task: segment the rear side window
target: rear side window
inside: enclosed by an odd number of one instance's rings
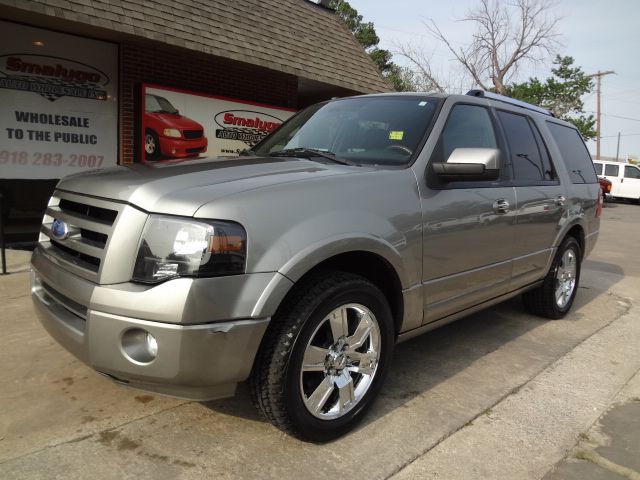
[[[637,167],[633,166],[625,166],[624,173],[624,177],[627,178],[637,179],[640,178],[640,171]]]
[[[602,164],[594,163],[594,165],[597,175],[602,175],[603,170],[603,166]]]
[[[573,183],[597,183],[597,178],[593,162],[587,149],[582,139],[576,129],[548,121],[547,124],[552,135],[559,149]]]
[[[605,171],[605,176],[612,176],[617,177],[619,174],[619,167],[618,165],[606,164],[605,166],[604,173]]]
[[[505,132],[511,155],[515,181],[534,182],[553,180],[553,171],[545,147],[539,144],[537,137],[530,122],[526,116],[498,110],[498,116]]]

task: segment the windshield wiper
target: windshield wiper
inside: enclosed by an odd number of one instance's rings
[[[331,152],[318,150],[316,149],[304,147],[288,149],[270,153],[269,156],[283,156],[300,157],[300,156],[308,158],[315,156],[319,156],[343,165],[360,166],[357,164],[343,159],[337,158],[335,154]]]

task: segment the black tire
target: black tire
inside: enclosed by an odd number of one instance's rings
[[[580,276],[582,256],[580,246],[577,240],[572,236],[567,236],[558,249],[550,269],[541,286],[523,294],[523,301],[526,308],[532,313],[539,316],[551,319],[559,319],[564,317],[570,310],[576,295],[578,289]],[[563,268],[563,259],[567,251],[571,251],[575,258],[575,282],[572,290],[565,304],[560,305],[556,299],[556,290],[558,286],[558,282],[557,277],[559,268]]]
[[[337,271],[325,271],[302,280],[293,290],[274,317],[256,358],[250,382],[251,391],[254,403],[264,416],[278,428],[305,440],[320,442],[330,441],[350,431],[363,417],[377,395],[390,362],[394,343],[394,332],[392,315],[385,297],[377,287],[361,276]],[[379,328],[379,355],[376,367],[362,396],[340,417],[333,419],[324,419],[313,415],[305,404],[302,367],[305,350],[318,335],[322,328],[326,328],[328,315],[336,310],[355,304],[366,307],[372,314]],[[358,377],[351,382],[354,389],[365,376],[347,371],[346,375]],[[354,337],[353,328],[349,322],[348,333]],[[335,389],[331,395],[340,394],[337,386],[331,386]],[[317,374],[328,379],[326,370]],[[336,397],[328,396],[326,404]]]
[[[159,159],[161,155],[160,145],[159,140],[157,134],[153,130],[147,129],[145,132],[144,143],[145,159],[149,161],[154,161]]]

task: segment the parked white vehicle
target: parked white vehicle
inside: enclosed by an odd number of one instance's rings
[[[610,194],[612,197],[633,199],[640,202],[640,169],[637,165],[612,161],[594,160],[594,164],[597,175],[606,178],[612,182],[612,188]]]

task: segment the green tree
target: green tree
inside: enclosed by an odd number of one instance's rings
[[[365,50],[381,73],[392,85],[395,91],[406,91],[415,89],[410,77],[404,69],[391,61],[392,53],[385,49],[377,48],[380,41],[372,22],[363,22],[363,16],[345,0],[331,0],[330,5],[335,11]]]
[[[543,81],[536,78],[530,78],[527,82],[508,85],[505,93],[510,96],[551,110],[555,116],[574,124],[585,140],[592,139],[596,136],[594,116],[584,114],[584,104],[581,98],[593,90],[593,81],[581,68],[573,65],[574,61],[573,57],[557,55],[553,63],[552,76]]]

